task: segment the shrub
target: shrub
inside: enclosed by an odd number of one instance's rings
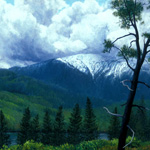
[[[72,145],[67,143],[65,144],[64,144],[58,147],[59,150],[76,150],[74,145]]]
[[[141,146],[141,141],[139,139],[138,141],[136,137],[135,136],[131,144],[127,146],[133,148],[137,148]],[[131,141],[132,137],[131,136],[127,136],[129,137],[126,139],[126,143],[129,143]]]
[[[110,146],[110,142],[106,140],[95,140],[91,141],[85,141],[79,144],[76,148],[78,150],[96,150],[103,147],[104,146],[109,144]]]

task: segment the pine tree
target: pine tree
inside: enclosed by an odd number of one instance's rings
[[[31,123],[31,139],[35,141],[35,142],[39,142],[40,140],[40,128],[39,119],[39,115],[36,115],[35,118],[34,117]]]
[[[114,116],[112,116],[110,120],[110,125],[108,130],[109,138],[111,139],[115,138],[119,138],[120,128],[120,121],[118,117]],[[115,107],[114,112],[116,115],[118,113],[117,108],[118,107]]]
[[[31,123],[30,122],[31,116],[29,107],[27,107],[24,112],[20,125],[20,132],[18,134],[17,140],[18,144],[24,144],[26,141],[31,140]]]
[[[52,129],[52,125],[50,116],[48,110],[46,110],[45,113],[43,121],[42,133],[42,137],[41,142],[46,145],[48,145],[52,144],[53,140],[52,142],[52,131],[53,133]]]
[[[78,144],[81,140],[81,129],[82,121],[81,112],[80,108],[78,104],[77,103],[73,109],[73,113],[72,111],[69,124],[68,131],[68,139],[69,143],[74,144]]]
[[[55,141],[53,141],[55,145],[60,145],[65,143],[66,137],[65,124],[64,120],[63,111],[62,112],[63,108],[61,105],[58,109],[55,119],[54,126],[54,135],[53,140]]]
[[[9,145],[10,143],[10,138],[8,134],[7,133],[8,129],[7,128],[7,123],[4,116],[2,109],[0,112],[0,147],[1,149],[3,145]]]
[[[87,98],[85,113],[84,121],[83,125],[84,135],[84,140],[87,140],[85,141],[96,139],[98,136],[98,128],[96,122],[96,117],[93,111],[91,102],[89,98]]]

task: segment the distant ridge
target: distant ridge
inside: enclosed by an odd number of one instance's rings
[[[119,82],[125,79],[130,79],[132,72],[127,66],[125,61],[121,60],[110,59],[96,54],[80,54],[72,56],[54,59],[50,59],[50,60],[25,67],[18,67],[10,68],[10,70],[18,74],[32,77],[42,81],[49,85],[51,85],[56,88],[64,89],[66,91],[73,92],[77,94],[85,95],[94,97],[104,99],[108,101],[121,101],[126,99],[128,94],[127,88],[122,86],[123,85]],[[145,64],[142,69],[141,73],[140,78],[150,84],[150,73],[148,70],[148,66],[149,65]],[[150,99],[149,89],[140,84],[137,93],[137,98],[140,98],[143,94],[146,98]],[[131,65],[134,66],[133,61]]]

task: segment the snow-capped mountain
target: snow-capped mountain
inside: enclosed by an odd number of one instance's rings
[[[101,73],[105,73],[106,76],[113,75],[115,77],[119,76],[119,77],[124,73],[126,72],[130,73],[130,71],[127,66],[125,62],[123,61],[117,61],[115,58],[110,60],[110,58],[105,58],[100,55],[94,54],[80,54],[71,56],[67,57],[59,58],[57,60],[67,64],[70,68],[72,65],[72,67],[77,69],[82,72],[86,74],[91,74],[94,80],[94,76],[97,74]]]
[[[120,83],[123,80],[131,78],[132,71],[127,67],[126,62],[120,59],[116,61],[116,58],[104,57],[100,55],[94,54],[80,54],[72,56],[54,59],[53,59],[26,67],[15,67],[10,69],[19,74],[26,75],[44,81],[44,82],[53,86],[56,88],[62,89],[71,92],[84,95],[89,96],[111,100],[123,100],[127,97],[129,90]],[[146,63],[143,67],[140,78],[148,83],[150,80],[150,73],[148,70],[148,66]],[[137,97],[140,97],[141,95],[145,95],[145,97],[150,98],[149,91],[145,86],[139,86],[137,94]],[[134,62],[131,62],[131,65],[134,66]]]

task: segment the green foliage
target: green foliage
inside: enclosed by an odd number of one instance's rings
[[[30,141],[28,141],[22,145],[18,145],[12,146],[9,148],[5,146],[3,150],[98,150],[103,148],[103,147],[108,145],[111,146],[111,142],[110,141],[102,140],[98,140],[83,142],[78,145],[72,145],[67,143],[59,146],[60,147],[50,146],[44,145],[41,143],[36,143],[32,140]]]
[[[76,147],[73,145],[67,143],[62,145],[58,147],[57,146],[57,150],[76,150]]]
[[[2,146],[4,147],[0,150],[116,150],[117,148],[117,142],[113,142],[118,140],[115,139],[110,141],[102,140],[84,141],[77,145],[71,145],[67,143],[62,145],[58,147],[52,146],[43,145],[42,143],[35,143],[32,139],[31,141],[27,141],[25,144],[21,145],[17,145],[9,147],[7,146]],[[139,140],[134,139],[133,143],[136,145],[132,147],[126,147],[126,150],[149,150],[150,148],[150,142],[142,143],[141,144]],[[132,137],[128,137],[128,140],[132,139],[130,138]]]
[[[128,147],[136,148],[140,147],[141,143],[141,141],[139,139],[138,141],[136,137],[135,136],[132,142]],[[126,140],[126,143],[129,143],[131,141],[132,137],[130,136],[128,136]]]
[[[45,113],[43,121],[42,132],[42,140],[41,138],[42,143],[47,144],[45,145],[52,144],[53,143],[52,138],[52,125],[50,116],[48,110],[46,110]]]
[[[58,109],[55,119],[54,125],[54,129],[53,144],[56,145],[60,145],[65,143],[66,137],[65,125],[63,112],[63,108],[61,105]]]
[[[110,141],[102,140],[93,140],[91,141],[86,141],[82,142],[78,145],[76,149],[79,150],[97,150],[107,145],[111,145]]]
[[[80,108],[78,104],[77,103],[73,109],[73,113],[72,111],[69,124],[68,131],[68,137],[69,143],[76,144],[80,142],[81,140],[81,130],[82,132],[81,128],[82,122],[81,112]]]
[[[104,50],[103,51],[104,53],[109,52],[109,54],[111,50],[114,46],[114,45],[110,39],[105,40],[107,39],[105,39],[103,45],[104,43]]]
[[[26,141],[28,142],[24,143],[22,150],[39,150],[43,149],[44,145],[41,143],[34,143],[34,141],[32,140],[30,141]]]
[[[129,48],[128,46],[124,45],[123,46],[121,49],[121,52],[118,53],[118,56],[123,56],[124,58],[124,55],[127,59],[137,57],[137,51],[133,48]]]
[[[83,129],[84,133],[83,132],[84,136],[83,134],[84,141],[85,139],[86,141],[96,139],[98,135],[98,131],[97,133],[98,128],[96,122],[96,117],[93,111],[92,105],[90,100],[88,97],[87,99],[85,113],[83,125]]]
[[[116,10],[115,12],[114,10],[114,15],[118,17],[119,17],[121,24],[120,23],[121,28],[129,29],[132,24],[131,25],[131,21],[133,24],[134,20],[137,21],[141,21],[141,14],[143,10],[143,6],[141,2],[136,2],[136,5],[134,0],[113,0],[111,3],[112,8]]]
[[[144,36],[146,38],[150,39],[150,33],[145,32],[145,34],[144,32],[142,36]]]
[[[17,140],[18,144],[23,144],[27,141],[31,139],[31,119],[30,121],[31,117],[30,111],[29,107],[27,107],[24,112],[20,125],[20,132],[18,134]]]
[[[2,110],[0,112],[0,147],[1,149],[4,144],[6,145],[10,144],[10,141],[9,136],[6,132],[8,131],[7,127],[7,123],[5,119],[5,117]]]
[[[114,116],[112,116],[110,120],[110,125],[108,130],[109,138],[111,139],[115,138],[119,138],[120,128],[120,121],[118,117]],[[117,107],[115,107],[114,112],[116,114],[118,114]]]

